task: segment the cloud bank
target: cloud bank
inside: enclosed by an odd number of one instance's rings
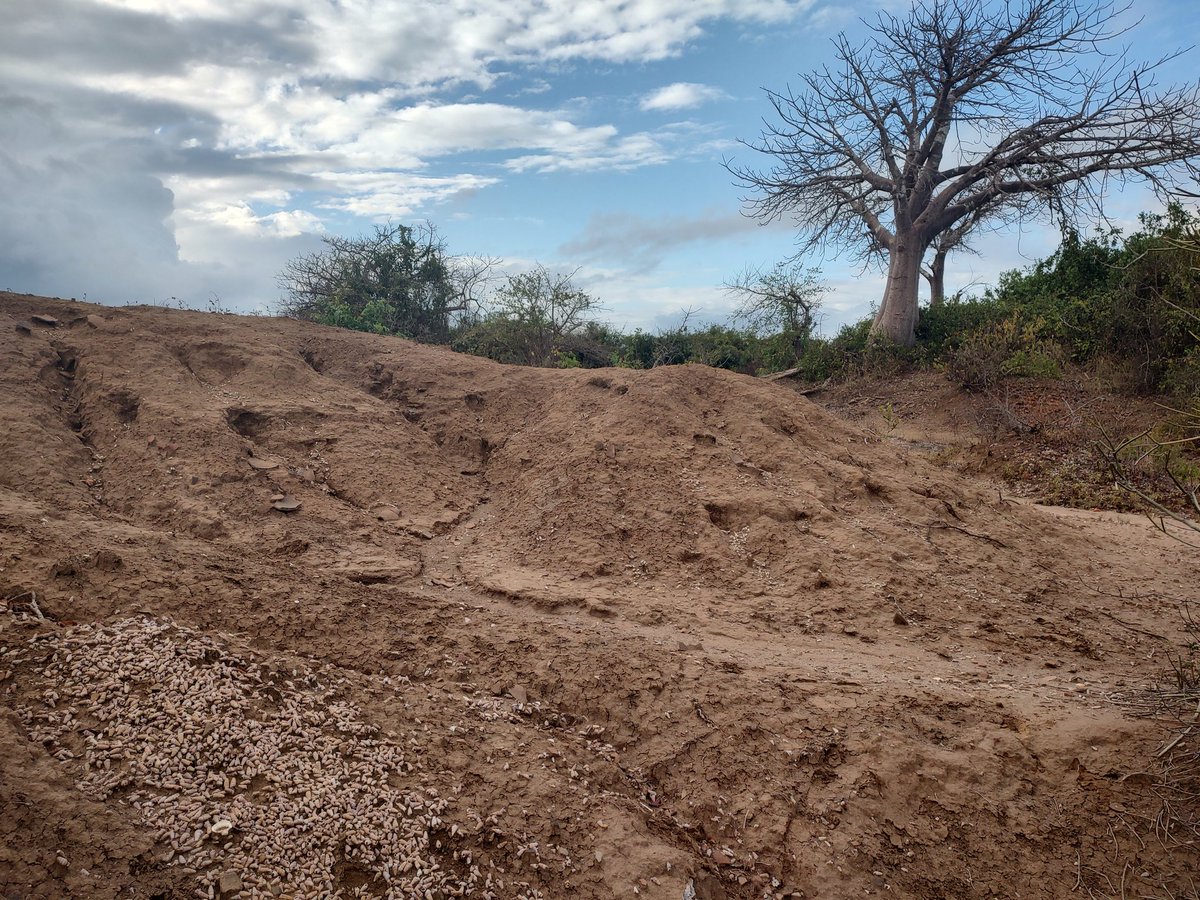
[[[267,267],[327,229],[353,228],[356,221],[408,217],[518,177],[555,172],[624,171],[663,164],[692,152],[696,137],[678,125],[634,132],[589,117],[586,105],[553,103],[545,87],[564,66],[645,64],[676,57],[718,21],[760,26],[793,22],[807,12],[811,0],[394,0],[267,0],[245,5],[214,0],[9,0],[0,40],[0,126],[7,136],[0,157],[0,286],[79,295],[82,284],[106,300],[152,300],[167,294],[195,299],[222,289],[234,305],[259,305],[269,299]],[[641,99],[646,110],[688,109],[718,96],[715,88],[680,82]],[[490,99],[501,88],[529,105]],[[247,265],[240,289],[232,266]]]

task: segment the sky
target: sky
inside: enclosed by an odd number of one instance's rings
[[[858,39],[880,9],[903,10],[899,0],[0,0],[5,25],[0,30],[0,289],[120,304],[150,303],[270,313],[281,295],[276,276],[290,258],[322,248],[322,235],[364,235],[377,223],[434,223],[453,253],[496,256],[510,273],[538,264],[569,273],[606,308],[603,317],[617,327],[662,329],[693,308],[701,320],[723,321],[734,302],[723,286],[748,267],[767,267],[796,253],[795,227],[786,220],[765,225],[743,215],[742,191],[722,163],[764,164],[765,160],[738,141],[755,139],[771,111],[763,89],[782,89],[818,66],[834,63],[831,39],[841,30]],[[946,288],[979,288],[1055,249],[1056,230],[1032,226],[981,238],[977,255],[951,258]],[[883,277],[833,249],[804,261],[821,269],[828,290],[822,315],[825,332],[865,315],[882,294]],[[1200,4],[1192,0],[1134,0],[1128,18],[1141,20],[1127,40],[1136,59],[1182,48],[1200,31]],[[1110,217],[1127,228],[1156,202],[1142,190],[1108,198]],[[1200,71],[1200,51],[1193,51],[1163,69],[1167,81],[1187,80]]]

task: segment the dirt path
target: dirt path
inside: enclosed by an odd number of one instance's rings
[[[741,897],[1053,897],[1115,894],[1123,873],[1145,896],[1185,895],[1197,856],[1150,827],[1161,806],[1146,771],[1163,731],[1111,702],[1149,684],[1183,636],[1177,606],[1200,576],[1197,556],[1130,517],[1062,512],[1015,502],[867,435],[783,388],[697,366],[637,373],[512,369],[396,340],[284,322],[0,295],[0,487],[0,754],[0,889],[17,896],[254,896]],[[33,312],[57,316],[60,327],[16,330]],[[281,494],[300,501],[293,514],[271,508]]]

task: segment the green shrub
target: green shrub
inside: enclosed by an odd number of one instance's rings
[[[1062,366],[1051,344],[1049,347],[1034,346],[1017,348],[1002,365],[1002,373],[1010,376],[1056,379],[1062,377]]]
[[[921,347],[907,348],[872,337],[870,331],[872,320],[868,318],[844,325],[832,339],[812,338],[805,345],[796,365],[801,377],[810,381],[821,381],[865,375],[879,376],[899,373],[918,364],[924,354]]]
[[[606,348],[598,345],[605,334],[604,328],[589,317],[601,307],[595,298],[574,286],[569,274],[554,273],[540,265],[529,271],[508,276],[506,283],[499,288],[482,318],[453,336],[450,343],[454,349],[487,357],[500,362],[562,368],[566,359],[572,366],[583,366],[585,358],[600,366],[606,364],[609,354]]]
[[[957,348],[968,335],[999,322],[1005,315],[1002,306],[987,298],[964,298],[953,297],[934,308],[925,307],[921,311],[916,332],[918,344],[929,359],[936,359]]]
[[[967,334],[949,354],[947,360],[947,375],[969,390],[987,391],[992,389],[1005,375],[1030,375],[1045,374],[1053,378],[1059,371],[1050,348],[1037,337],[1037,325],[1023,320],[1019,314],[1014,313],[1002,320],[977,329]]]
[[[1005,272],[995,290],[987,292],[980,301],[1001,316],[1014,316],[1034,326],[1036,338],[1046,346],[1057,345],[1065,356],[1077,362],[1129,373],[1120,379],[1134,389],[1187,391],[1193,383],[1189,360],[1200,343],[1200,218],[1174,203],[1162,214],[1142,214],[1140,230],[1124,239],[1115,230],[1086,240],[1069,231],[1057,252],[1024,272]]]
[[[450,346],[456,351],[484,357],[503,363],[512,364],[523,364],[527,362],[527,340],[520,327],[502,317],[489,316],[476,324],[461,330],[453,336]]]
[[[1186,354],[1167,360],[1161,382],[1161,386],[1165,392],[1186,400],[1193,400],[1200,397],[1200,345],[1192,347]]]
[[[373,235],[350,238],[330,235],[323,238],[326,250],[292,259],[278,276],[279,285],[286,293],[279,306],[284,315],[336,326],[378,333],[396,334],[431,343],[448,343],[453,319],[462,308],[459,286],[464,266],[447,255],[442,240],[432,226],[379,225]]]

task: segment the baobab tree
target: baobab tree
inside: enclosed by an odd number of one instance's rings
[[[1105,191],[1132,178],[1168,194],[1200,173],[1200,89],[1195,85],[1159,87],[1155,72],[1167,59],[1145,64],[1130,63],[1123,52],[1107,52],[1125,32],[1113,25],[1129,8],[1085,0],[916,0],[905,18],[881,13],[864,44],[853,47],[844,33],[835,40],[837,65],[803,76],[803,90],[767,91],[776,115],[752,147],[773,159],[766,170],[727,164],[748,192],[748,212],[766,219],[792,214],[802,235],[801,252],[826,242],[866,257],[881,251],[887,257],[887,282],[871,332],[907,346],[914,341],[922,262],[931,246],[945,243],[956,227],[1006,223],[1049,211],[1072,221],[1087,215],[1101,216]]]
[[[1004,222],[1006,217],[997,215],[993,209],[989,207],[975,212],[933,238],[927,250],[927,258],[921,263],[920,274],[928,283],[930,295],[930,308],[937,308],[945,302],[945,275],[947,260],[951,253],[964,253],[979,254],[972,244],[977,231],[987,227],[996,228]],[[887,249],[878,243],[872,235],[870,256],[872,264],[882,260],[886,269],[888,255]]]

